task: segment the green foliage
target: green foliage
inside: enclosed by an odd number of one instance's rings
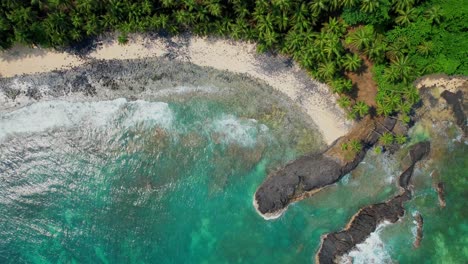
[[[341,93],[351,92],[353,86],[351,80],[343,78],[336,78],[330,82],[330,84],[334,92],[342,94]],[[320,71],[320,68],[319,69]]]
[[[359,5],[354,5],[354,7],[349,6],[345,6],[341,15],[344,20],[350,25],[365,24],[371,24],[377,26],[385,26],[391,22],[391,16],[390,18],[391,10],[391,2],[387,0],[382,0],[378,1],[372,1],[375,2],[379,2],[379,8],[374,11],[371,15],[363,11]],[[344,3],[347,0],[343,0]]]
[[[397,135],[395,136],[395,140],[398,144],[402,144],[406,143],[407,139],[408,138],[404,135]]]
[[[360,50],[362,50],[369,47],[371,44],[374,38],[374,28],[371,26],[366,26],[358,28],[353,32],[352,31],[346,39],[346,43],[351,45],[356,48]]]
[[[345,142],[343,143],[342,143],[340,147],[342,151],[348,150],[349,145],[347,145],[349,144]]]
[[[339,106],[345,109],[349,108],[351,105],[351,99],[350,101],[349,97],[345,96],[341,96],[338,100],[337,103],[338,101]]]
[[[347,53],[343,59],[343,61],[342,63],[345,70],[350,71],[357,71],[360,67],[362,63],[362,62],[358,55],[353,53],[354,54]]]
[[[357,153],[362,150],[362,144],[359,140],[353,139],[351,141],[350,139],[349,145],[349,149],[353,152]]]
[[[419,76],[432,73],[462,74],[468,76],[468,4],[458,0],[319,0],[309,1],[287,0],[226,1],[214,0],[163,0],[159,1],[143,0],[108,0],[104,1],[82,0],[18,0],[0,1],[0,48],[5,49],[16,43],[49,47],[67,46],[108,31],[122,32],[117,41],[122,44],[128,41],[127,34],[134,32],[162,32],[173,34],[188,31],[198,35],[216,35],[257,42],[258,52],[272,51],[283,53],[292,57],[314,77],[327,82],[336,93],[352,95],[353,84],[345,76],[346,72],[359,70],[362,64],[361,57],[365,57],[373,63],[373,76],[378,86],[376,114],[387,116],[396,115],[404,122],[409,122],[412,105],[419,101],[418,91],[410,84]],[[366,115],[370,109],[362,102],[357,102],[348,114],[348,118],[355,119]],[[351,108],[351,100],[343,95],[337,102],[344,108]]]
[[[381,154],[383,150],[384,149],[380,146],[376,146],[374,149],[374,153],[377,154]]]
[[[379,140],[382,145],[389,145],[393,143],[394,139],[393,134],[389,132],[384,132],[380,138]]]
[[[353,106],[352,110],[356,115],[357,116],[361,117],[361,118],[368,114],[369,110],[369,106],[363,102],[359,101]]]
[[[128,35],[125,33],[121,33],[118,37],[118,43],[122,45],[126,44],[128,41]]]

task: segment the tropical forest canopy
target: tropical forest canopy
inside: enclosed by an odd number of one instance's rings
[[[133,32],[165,32],[171,34],[190,32],[194,34],[223,36],[257,42],[259,52],[270,51],[291,56],[315,78],[327,82],[340,97],[339,104],[348,111],[350,118],[361,118],[375,108],[357,99],[351,80],[347,77],[352,72],[360,72],[364,61],[372,67],[373,77],[378,87],[375,109],[377,115],[393,115],[408,123],[412,105],[420,99],[412,83],[418,76],[433,73],[459,74],[468,75],[468,4],[464,0],[316,0],[308,1],[286,0],[259,0],[255,1],[239,0],[83,0],[0,0],[0,47],[7,48],[15,43],[39,45],[45,47],[59,47],[68,46],[110,31],[120,32],[119,43],[127,42],[127,34]]]

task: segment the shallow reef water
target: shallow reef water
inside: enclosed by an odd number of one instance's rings
[[[131,101],[124,99],[90,102],[44,101],[6,113],[0,113],[0,263],[291,263],[310,263],[319,245],[322,234],[343,228],[349,218],[362,206],[386,200],[397,192],[395,178],[400,172],[398,160],[391,156],[369,153],[357,169],[338,183],[326,188],[313,197],[294,204],[278,220],[266,221],[258,215],[252,205],[253,194],[269,172],[307,151],[319,151],[323,146],[316,131],[300,124],[307,133],[293,134],[277,121],[283,117],[279,108],[269,113],[254,115],[243,111],[242,102],[230,103],[197,98],[163,102]],[[378,234],[386,254],[379,254],[401,262],[417,257],[436,264],[440,258],[458,260],[466,255],[466,217],[460,196],[466,197],[466,180],[462,175],[466,168],[466,144],[457,144],[441,162],[439,173],[447,184],[447,208],[437,209],[437,195],[427,183],[407,206],[410,212],[419,210],[425,218],[425,235],[421,248],[416,251],[405,245],[413,243],[411,213],[400,223],[382,228]],[[428,177],[421,168],[420,177]],[[441,209],[451,213],[439,214]],[[454,225],[446,229],[448,221]]]

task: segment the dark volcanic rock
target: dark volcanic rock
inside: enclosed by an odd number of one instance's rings
[[[328,150],[322,153],[307,155],[300,158],[290,163],[283,168],[270,174],[258,189],[254,198],[256,200],[257,208],[262,214],[274,214],[280,212],[286,208],[288,204],[308,194],[321,188],[334,183],[358,166],[365,156],[366,150],[376,143],[380,135],[385,132],[393,129],[397,120],[390,118],[385,118],[381,122],[375,121],[374,126],[363,132],[368,134],[363,137],[364,149],[358,153],[352,160],[340,160],[335,154]]]
[[[356,245],[363,242],[371,233],[375,231],[378,225],[384,221],[395,222],[404,215],[404,210],[403,203],[411,199],[411,192],[407,188],[411,179],[415,164],[429,153],[430,149],[430,142],[421,142],[413,146],[410,150],[411,163],[400,176],[399,183],[404,190],[401,194],[396,196],[385,203],[381,203],[375,204],[362,208],[358,213],[354,215],[345,229],[341,231],[327,234],[322,237],[322,244],[316,256],[316,263],[332,263],[336,262],[336,258],[347,253]]]
[[[439,182],[437,185],[436,189],[438,194],[438,198],[440,207],[444,208],[446,206],[445,195],[445,184],[443,182]]]
[[[464,131],[465,135],[467,134],[466,117],[466,116],[463,110],[463,95],[461,91],[456,92],[458,93],[453,93],[449,91],[446,90],[441,93],[441,97],[445,99],[449,105],[451,105],[456,121],[457,125]]]
[[[385,220],[394,223],[404,215],[403,201],[404,202],[410,199],[411,195],[408,190],[403,193],[384,203],[375,204],[362,209],[354,216],[346,229],[342,231],[325,235],[322,240],[322,244],[316,256],[316,262],[326,264],[336,262],[336,258],[348,252],[357,244],[364,242],[367,237],[374,231],[376,230],[377,226]]]
[[[414,145],[412,147],[410,150],[410,154],[411,160],[413,164],[425,157],[429,152],[430,150],[430,142],[426,141],[425,142],[421,142]]]
[[[407,189],[408,186],[412,175],[413,169],[414,171],[414,166],[411,166],[408,168],[400,175],[399,180],[399,186],[405,189]]]
[[[266,179],[266,180],[257,191],[255,194],[255,198],[258,204],[258,210],[262,213],[271,213],[285,208],[289,203],[292,198],[305,191],[311,190],[315,188],[320,188],[338,180],[342,173],[340,169],[340,165],[335,161],[320,154],[316,154],[302,157],[287,165],[285,167]]]
[[[416,238],[413,244],[415,248],[417,248],[419,247],[423,237],[423,224],[424,222],[422,217],[420,213],[419,212],[415,215],[415,219],[417,223],[417,231]]]

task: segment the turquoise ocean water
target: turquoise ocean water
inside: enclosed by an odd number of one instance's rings
[[[304,152],[297,138],[281,127],[254,118],[225,104],[200,98],[169,103],[124,100],[81,103],[58,101],[37,103],[10,113],[0,113],[0,263],[312,263],[322,234],[342,228],[350,217],[362,206],[386,200],[396,192],[395,177],[401,172],[397,160],[387,156],[370,153],[356,171],[311,198],[292,205],[282,217],[273,221],[266,221],[258,215],[252,205],[253,194],[270,170],[282,165]],[[413,258],[423,259],[427,263],[438,263],[440,256],[431,251],[443,247],[455,262],[466,255],[466,238],[456,236],[461,232],[466,234],[466,213],[461,202],[466,195],[466,180],[461,173],[467,170],[466,145],[455,143],[449,160],[457,160],[456,166],[440,165],[440,174],[446,180],[448,189],[446,214],[440,214],[435,203],[436,195],[429,185],[408,206],[411,211],[419,210],[426,219],[424,244],[416,251],[402,245],[413,242],[411,217],[394,226],[386,227],[379,235],[385,246],[379,249],[392,259],[404,263]],[[308,145],[308,150],[319,150],[320,141]],[[446,229],[447,222],[453,223],[453,228]],[[439,164],[449,164],[446,159]],[[307,133],[317,133],[311,129]]]

